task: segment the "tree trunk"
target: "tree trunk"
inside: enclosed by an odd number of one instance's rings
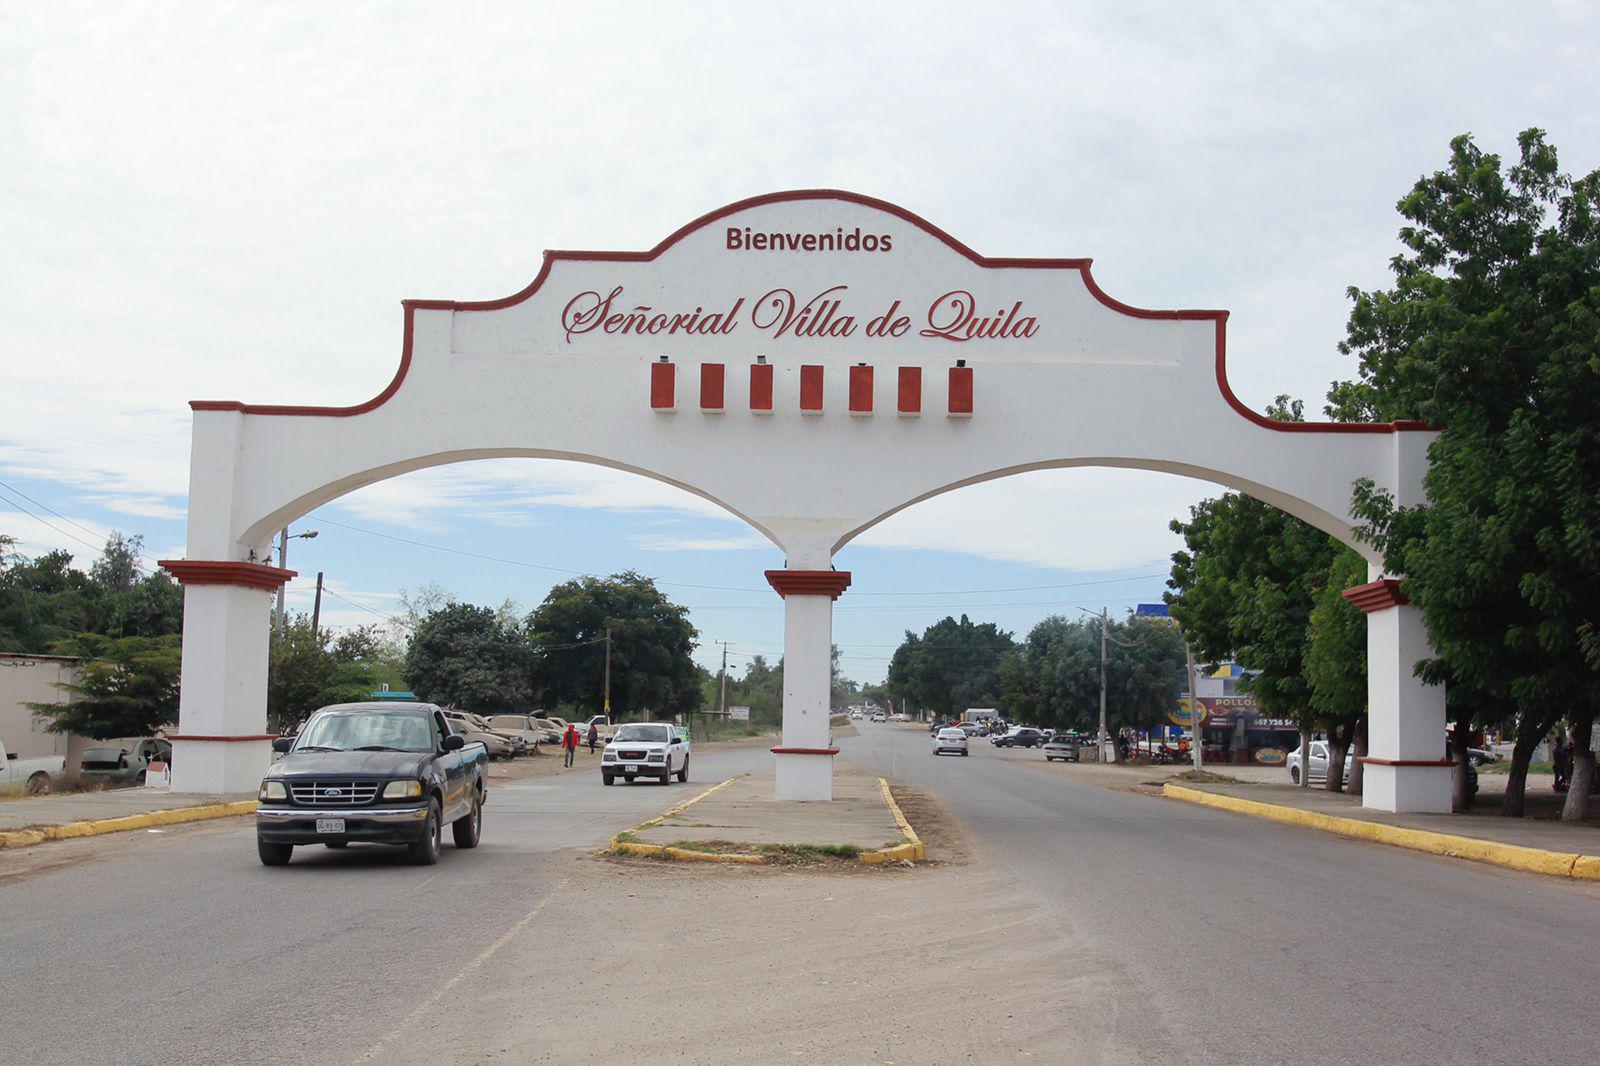
[[[1501,810],[1502,816],[1522,818],[1525,814],[1525,795],[1528,770],[1537,741],[1519,735],[1514,747],[1512,760]]]
[[[1596,770],[1595,753],[1591,750],[1594,712],[1590,712],[1586,715],[1572,719],[1572,770],[1570,783],[1560,818],[1562,822],[1581,823],[1587,818],[1590,793]]]
[[[1324,788],[1331,792],[1344,792],[1344,777],[1343,770],[1346,754],[1351,744],[1356,725],[1354,720],[1329,728],[1328,734],[1329,756],[1329,769]]]
[[[1458,721],[1451,733],[1451,750],[1454,762],[1452,773],[1453,792],[1452,803],[1452,811],[1458,813],[1472,810],[1474,796],[1469,788],[1468,767],[1470,734],[1465,721]]]
[[[1354,743],[1355,747],[1355,757],[1352,767],[1350,781],[1346,792],[1353,796],[1363,795],[1364,777],[1364,765],[1363,758],[1367,755],[1368,731],[1368,722],[1367,715],[1363,713],[1357,719]]]

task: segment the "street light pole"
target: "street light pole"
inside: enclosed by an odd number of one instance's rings
[[[312,618],[312,632],[313,640],[316,640],[320,631],[320,608],[323,590],[324,572],[318,571]]]
[[[1102,627],[1100,657],[1099,741],[1101,756],[1105,755],[1108,736],[1107,723],[1107,694],[1106,690],[1108,629],[1108,616],[1107,609],[1103,608],[1101,614]],[[1116,762],[1114,752],[1111,761]]]
[[[610,692],[612,642],[611,641],[611,630],[609,626],[605,629],[605,664],[603,686],[603,711],[609,725],[611,713]]]
[[[278,585],[273,629],[275,638],[281,641],[284,628],[285,594],[286,581]],[[278,549],[278,565],[280,569],[287,569],[287,542],[289,538],[287,525],[280,530]]]
[[[1192,651],[1185,640],[1187,674],[1189,691],[1189,714],[1193,739],[1192,751],[1195,772],[1199,773],[1203,768],[1203,748],[1201,724],[1202,720],[1196,689],[1195,663]]]

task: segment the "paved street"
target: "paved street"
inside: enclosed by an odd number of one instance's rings
[[[436,1061],[569,1061],[607,1056],[603,1019],[610,1011],[653,1010],[659,1046],[625,1060],[743,1062],[810,1056],[811,1061],[1257,1061],[1516,1062],[1600,1007],[1589,959],[1600,889],[1363,844],[1079,782],[1030,753],[1000,753],[980,741],[969,758],[932,758],[924,732],[868,723],[840,742],[844,764],[894,777],[939,799],[969,843],[946,869],[846,873],[629,868],[577,861],[615,832],[731,773],[765,768],[770,758],[757,747],[696,754],[691,785],[601,787],[597,774],[572,774],[497,784],[478,853],[446,852],[436,868],[409,867],[397,851],[305,849],[286,870],[257,864],[249,819],[55,844],[0,856],[0,995],[8,1005],[0,1062]],[[960,1032],[928,1027],[933,1002],[950,1004]]]
[[[988,860],[1002,864],[1064,924],[1124,970],[1140,991],[1153,1040],[1166,1038],[1213,1061],[1279,1061],[1315,1050],[1318,1061],[1521,1061],[1526,1049],[1548,1047],[1551,1033],[1574,1032],[1573,1021],[1600,1010],[1600,983],[1593,966],[1593,933],[1600,921],[1600,886],[1528,875],[1378,846],[1073,781],[1032,752],[1002,753],[975,739],[970,757],[932,757],[926,731],[867,723],[839,745],[850,763],[927,789],[970,829]]]

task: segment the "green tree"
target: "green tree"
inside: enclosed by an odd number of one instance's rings
[[[956,717],[964,708],[996,705],[1000,692],[1000,663],[1017,647],[1010,633],[1001,630],[993,623],[974,624],[965,614],[958,620],[948,616],[926,629],[920,638],[907,631],[906,638],[891,659],[887,685],[894,697],[946,717]]]
[[[81,656],[76,681],[57,683],[68,698],[58,703],[28,703],[33,712],[50,719],[49,731],[61,733],[69,732],[100,739],[146,735],[177,720],[181,653],[177,636],[112,638],[93,634],[84,634],[56,647],[60,653]]]
[[[689,621],[687,609],[670,601],[648,578],[631,571],[605,578],[583,577],[557,585],[526,620],[527,638],[534,648],[534,680],[547,702],[565,702],[581,708],[600,708],[605,666],[605,633],[611,633],[611,703],[615,717],[629,717],[651,712],[670,714],[698,710],[703,695],[692,655],[698,633]]]
[[[1336,555],[1323,586],[1315,595],[1309,622],[1309,644],[1303,661],[1309,688],[1309,706],[1316,720],[1328,729],[1331,752],[1330,765],[1340,765],[1345,757],[1344,741],[1347,727],[1352,727],[1357,759],[1351,769],[1350,793],[1361,794],[1363,787],[1363,765],[1358,758],[1366,754],[1365,733],[1368,692],[1366,670],[1366,620],[1362,612],[1342,596],[1344,590],[1363,583],[1367,575],[1365,559],[1351,550]],[[1343,786],[1341,774],[1328,774],[1326,789],[1339,792]]]
[[[1395,285],[1373,293],[1351,289],[1353,305],[1342,350],[1360,360],[1357,379],[1333,384],[1329,410],[1346,417],[1423,420],[1442,428],[1429,453],[1426,504],[1402,507],[1369,485],[1358,486],[1354,506],[1391,572],[1405,574],[1405,592],[1422,611],[1437,658],[1417,665],[1419,677],[1448,684],[1453,713],[1514,721],[1517,741],[1503,812],[1521,816],[1527,767],[1534,745],[1564,716],[1576,731],[1588,732],[1600,696],[1600,401],[1600,171],[1575,179],[1560,172],[1556,151],[1539,129],[1520,134],[1518,160],[1508,167],[1465,135],[1454,139],[1447,167],[1421,179],[1398,205],[1404,251],[1391,261]],[[1594,759],[1584,753],[1562,817],[1583,817]]]
[[[30,561],[8,549],[0,559],[0,651],[39,652],[93,629],[98,612],[97,591],[86,574],[71,567],[72,555],[64,551],[52,551]]]
[[[531,708],[530,651],[521,630],[489,608],[453,602],[431,610],[417,622],[406,651],[405,672],[408,687],[425,701],[486,713]]]
[[[324,630],[313,630],[310,617],[302,613],[288,617],[271,647],[267,701],[269,728],[285,734],[290,731],[312,711],[325,705],[366,700],[377,685],[370,659],[378,644],[372,637],[372,628],[353,630],[335,637]]]

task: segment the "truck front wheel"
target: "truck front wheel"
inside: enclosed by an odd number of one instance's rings
[[[30,776],[27,783],[27,792],[31,795],[40,795],[49,793],[51,789],[51,781],[47,772],[39,771]]]
[[[423,834],[409,846],[409,857],[414,864],[423,865],[434,865],[439,859],[442,842],[442,819],[440,802],[436,798],[430,800],[425,828]]]
[[[262,864],[268,866],[279,866],[286,865],[290,860],[293,850],[293,845],[269,842],[258,837],[258,854]]]
[[[614,774],[612,773],[603,771],[602,776],[603,784],[607,786],[613,785],[614,781]]]

